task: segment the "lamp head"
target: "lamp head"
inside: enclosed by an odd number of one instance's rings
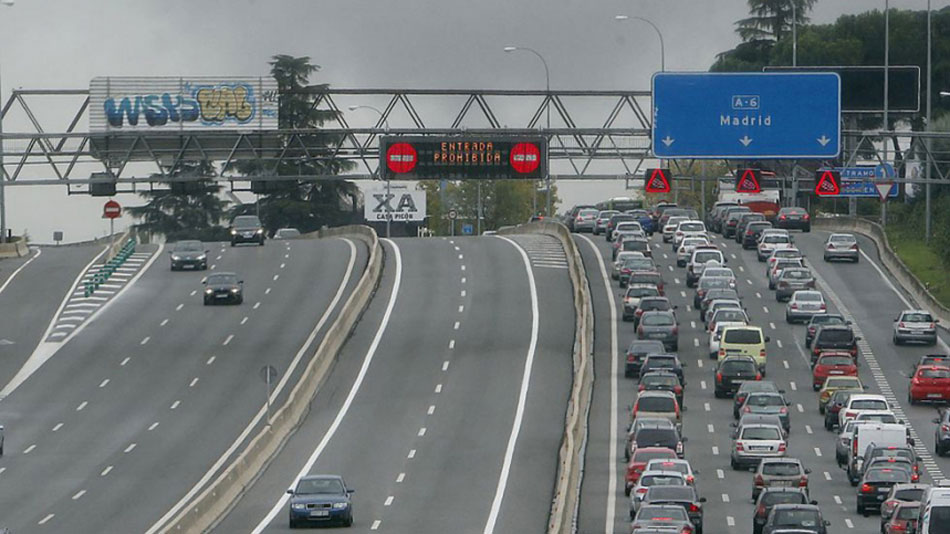
[[[629,20],[630,17],[626,15],[615,15],[614,19],[618,21],[624,21]]]
[[[504,52],[509,53],[518,50],[518,48],[514,46],[507,46],[503,48]]]

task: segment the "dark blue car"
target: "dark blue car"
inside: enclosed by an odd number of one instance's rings
[[[655,225],[652,216],[645,210],[632,210],[625,213],[632,214],[640,225],[646,234],[651,235],[655,232]]]
[[[311,525],[337,523],[348,527],[353,525],[353,513],[351,495],[355,491],[347,488],[342,477],[335,475],[312,475],[303,477],[299,480],[295,488],[286,490],[290,494],[289,511],[289,528],[295,528],[305,525]]]

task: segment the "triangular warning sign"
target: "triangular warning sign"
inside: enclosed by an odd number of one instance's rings
[[[819,175],[820,175],[815,187],[815,194],[819,196],[836,196],[840,194],[839,179],[840,175],[838,172],[829,170],[819,171]]]
[[[757,193],[761,192],[761,188],[759,182],[756,169],[744,169],[736,183],[736,192],[743,193]]]
[[[668,170],[660,168],[655,169],[647,169],[645,173],[647,177],[645,187],[645,191],[648,193],[668,193],[672,190],[667,176]]]
[[[889,182],[883,182],[881,183],[875,183],[875,187],[877,191],[882,202],[886,202],[892,188],[893,183]]]

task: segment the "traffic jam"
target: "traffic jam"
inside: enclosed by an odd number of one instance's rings
[[[793,230],[812,231],[809,213],[801,207],[778,208],[770,217],[736,201],[718,201],[702,220],[696,210],[665,202],[644,210],[610,202],[572,208],[564,218],[571,231],[602,235],[610,247],[609,275],[621,291],[622,321],[633,328],[621,328],[622,388],[633,388],[636,393],[625,428],[623,493],[629,498],[630,532],[641,534],[658,532],[703,533],[705,508],[720,499],[699,492],[701,477],[725,478],[724,470],[749,473],[747,489],[752,513],[751,533],[760,534],[823,534],[855,527],[851,519],[833,527],[822,509],[831,506],[864,516],[879,515],[881,533],[941,532],[940,521],[950,519],[950,485],[923,483],[920,450],[900,409],[861,381],[860,331],[825,298],[810,262],[861,262],[859,243],[853,234],[831,233],[823,245],[821,258],[807,258],[796,245]],[[853,494],[834,495],[835,502],[817,502],[810,489],[832,480],[830,473],[816,477],[806,459],[789,453],[791,435],[800,434],[798,451],[812,442],[834,443],[836,465],[853,488]],[[950,356],[940,354],[921,357],[909,375],[908,404],[950,401]],[[692,464],[683,429],[686,417],[710,420],[709,411],[731,414],[729,451],[702,452]],[[894,320],[893,344],[937,344],[936,320],[925,310],[903,310]],[[769,291],[784,308],[784,320],[804,341],[801,351],[769,339],[776,326],[745,302],[750,292],[761,297]],[[823,420],[825,433],[792,424],[793,412],[804,410],[777,384],[789,382],[796,391],[812,386],[816,411]],[[760,287],[742,267],[734,271],[724,245],[731,242],[728,249],[755,256],[768,284]],[[941,456],[950,451],[950,412],[943,409],[935,420],[934,454]],[[769,354],[799,351],[812,369],[809,377],[792,376],[787,362],[770,361]],[[705,342],[679,338],[683,322],[701,327]],[[686,381],[685,367],[698,365],[705,375],[700,388]],[[701,351],[700,361],[681,360],[680,345],[689,342]],[[729,525],[706,525],[707,532],[744,532],[729,516]]]

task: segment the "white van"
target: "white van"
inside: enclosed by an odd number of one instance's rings
[[[950,524],[950,488],[946,487],[934,487],[927,490],[921,500],[921,504],[919,511],[916,533],[923,534],[943,534],[948,532],[948,524]]]
[[[848,473],[857,473],[860,469],[860,464],[863,460],[863,456],[868,446],[873,443],[876,447],[907,447],[907,429],[903,424],[891,423],[867,423],[854,426],[851,442],[851,446],[848,453]],[[856,484],[858,480],[852,479],[852,485]]]

